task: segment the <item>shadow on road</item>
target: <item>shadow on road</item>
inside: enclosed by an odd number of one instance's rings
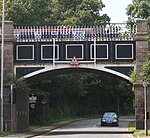
[[[81,134],[132,134],[132,132],[124,131],[66,131],[68,132],[60,131],[56,132],[58,131],[49,133],[49,135],[68,135]]]

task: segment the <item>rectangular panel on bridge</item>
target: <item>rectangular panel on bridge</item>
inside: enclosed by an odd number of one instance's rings
[[[19,60],[34,60],[34,45],[17,45],[17,50],[16,59]]]
[[[95,49],[96,47],[96,59],[108,59],[108,44],[96,44]],[[94,44],[91,44],[91,54],[90,52],[91,56],[91,59],[94,59]]]
[[[82,54],[84,54],[83,49],[83,44],[66,44],[66,59],[72,59],[74,56],[78,59],[83,59],[84,55]]]
[[[134,55],[132,54],[134,53],[133,48],[133,44],[117,44],[115,45],[115,49],[116,55],[115,53],[116,59],[133,59]]]
[[[52,41],[50,42],[16,42],[15,45],[14,49],[15,53],[14,58],[15,64],[31,64],[52,63],[53,61],[53,43]],[[131,64],[134,60],[136,55],[135,54],[135,41],[122,41],[124,42],[116,41],[112,42],[108,41],[96,41],[96,58],[97,62],[131,62]],[[94,57],[94,41],[90,41],[86,40],[88,41],[80,41],[76,42],[72,41],[66,41],[58,42],[56,40],[55,51],[55,60],[59,61],[60,62],[71,60],[75,55],[78,60],[87,61],[93,61]]]
[[[52,45],[41,45],[41,60],[52,60],[53,58],[53,50],[54,46]],[[59,58],[59,45],[55,45],[55,60],[58,60]]]

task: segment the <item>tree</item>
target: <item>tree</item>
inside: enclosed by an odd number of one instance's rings
[[[108,75],[102,75],[90,73],[71,73],[73,74],[68,74],[60,75],[50,79],[46,80],[42,80],[38,83],[31,86],[31,93],[37,95],[38,99],[45,97],[48,98],[50,110],[51,120],[52,118],[63,117],[89,115],[93,115],[102,114],[104,111],[109,110],[117,111],[118,105],[119,103],[120,109],[120,113],[125,113],[123,114],[132,113],[133,109],[132,107],[133,103],[133,94],[131,91],[131,86],[130,88],[128,81],[127,83],[116,78],[112,78]],[[38,101],[37,111],[38,115],[42,105],[41,105]],[[107,88],[106,86],[107,83]],[[120,103],[118,102],[121,101]]]
[[[148,54],[149,58],[143,65],[142,72],[143,72],[143,76],[146,81],[150,83],[150,53]]]
[[[135,21],[136,17],[137,18],[147,19],[150,23],[150,0],[132,0],[132,4],[129,4],[127,8],[127,15],[129,16],[129,20],[131,21]]]
[[[15,25],[36,25],[57,24],[73,25],[82,24],[97,24],[103,22],[105,23],[110,21],[110,18],[105,14],[101,15],[100,12],[101,12],[103,7],[105,6],[101,0],[74,0],[76,1],[68,0],[7,0],[5,8],[6,18],[6,20],[11,20],[13,21]]]
[[[135,22],[135,19],[138,18],[146,19],[150,25],[150,0],[132,0],[132,4],[129,4],[127,8],[127,14],[129,17],[129,21],[127,22]],[[150,81],[150,57],[143,65],[143,77],[148,81]],[[150,39],[150,30],[148,30],[149,32],[149,41]]]
[[[23,78],[19,78],[15,77],[14,80],[15,86],[18,93],[29,93],[30,91],[29,85],[25,79]]]
[[[3,2],[2,4],[3,0],[0,0],[0,22],[2,18],[2,6]],[[5,5],[9,3],[11,1],[9,0],[5,0]]]
[[[49,20],[51,13],[51,0],[13,0],[6,3],[6,18],[7,20],[11,20],[15,23],[13,24],[29,25],[34,24],[38,25],[42,25],[42,23],[47,23]]]

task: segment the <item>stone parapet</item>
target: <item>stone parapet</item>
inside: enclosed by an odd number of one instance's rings
[[[148,25],[146,21],[144,20],[137,20],[137,30],[135,38],[136,41],[148,41],[148,33],[147,28],[148,30]]]
[[[140,19],[136,21],[137,23],[137,31],[138,33],[141,32],[139,33],[146,32],[147,32],[148,25],[146,20],[144,19]]]
[[[4,27],[4,33],[5,31],[4,40],[4,84],[11,84],[9,85],[13,84],[14,65],[13,60],[13,47],[14,43],[13,30],[13,22],[9,21],[6,21]],[[1,38],[0,40],[1,42]]]
[[[5,40],[3,41],[7,42],[11,42],[14,41],[13,32],[13,22],[11,21],[5,21],[4,29],[5,35],[4,36]],[[2,38],[0,36],[0,42]]]

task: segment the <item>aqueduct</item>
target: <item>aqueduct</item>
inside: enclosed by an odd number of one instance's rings
[[[12,126],[14,131],[20,131],[28,129],[29,125],[29,118],[28,95],[22,95],[17,97],[16,103],[10,104],[9,99],[10,90],[10,86],[14,84],[13,79],[14,74],[26,78],[30,81],[37,80],[42,77],[48,76],[47,73],[54,74],[62,71],[71,72],[74,70],[82,71],[85,70],[94,70],[111,74],[115,75],[124,79],[130,81],[129,72],[134,69],[136,70],[137,78],[134,84],[135,100],[135,106],[136,126],[139,130],[144,128],[144,98],[143,79],[141,75],[142,67],[143,64],[148,58],[147,52],[150,50],[149,43],[147,39],[148,31],[147,32],[148,26],[146,20],[138,20],[135,26],[131,26],[124,24],[110,24],[103,26],[85,26],[79,27],[57,26],[52,26],[24,27],[14,27],[12,22],[5,22],[5,32],[4,55],[4,116],[4,130],[10,130]],[[148,112],[150,112],[150,88],[148,85]],[[150,128],[150,122],[149,125]]]

